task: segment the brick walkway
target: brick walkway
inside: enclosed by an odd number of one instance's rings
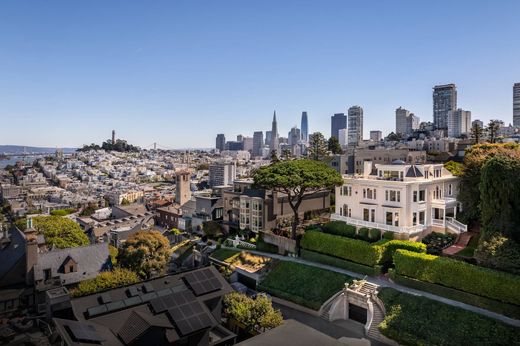
[[[476,233],[472,232],[467,232],[460,234],[458,241],[454,244],[443,250],[443,254],[448,255],[452,255],[458,252],[467,247],[468,244],[470,240],[473,236],[476,236]]]

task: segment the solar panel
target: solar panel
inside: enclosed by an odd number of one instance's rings
[[[177,293],[172,294],[154,299],[151,302],[152,307],[156,314],[161,313],[172,308],[176,306],[182,305],[192,301],[196,301],[195,296],[189,290],[184,290],[184,291]]]
[[[79,341],[83,341],[100,342],[106,340],[100,336],[92,325],[85,325],[79,324],[73,323],[75,324],[69,324],[68,326],[74,338]]]
[[[124,300],[126,306],[128,307],[142,303],[141,297],[137,296],[133,297],[131,297]]]
[[[87,309],[87,311],[89,318],[102,314],[108,311],[106,305],[100,305],[98,306],[92,307]]]
[[[171,294],[172,292],[173,291],[169,288],[167,288],[157,291],[157,295],[160,296],[166,296]]]
[[[123,300],[119,300],[119,301],[114,302],[107,304],[106,303],[107,311],[110,312],[122,309],[126,307],[126,306]]]
[[[212,320],[207,311],[191,292],[192,291],[185,291],[173,294],[168,298],[172,298],[167,300],[165,296],[156,300],[161,300],[161,308],[167,308],[168,313],[176,325],[182,335],[187,335],[199,330],[211,327],[213,324]]]
[[[222,285],[218,278],[214,274],[212,270],[206,267],[206,269],[188,273],[183,277],[194,292],[196,296],[198,296],[221,289]]]
[[[144,292],[147,293],[154,292],[154,289],[152,285],[148,282],[143,284]]]
[[[139,295],[139,291],[138,291],[137,287],[133,286],[127,289],[127,295],[130,297],[138,296]]]
[[[153,299],[157,298],[157,293],[153,292],[149,293],[147,293],[141,296],[142,301],[144,302],[151,301]]]
[[[110,303],[112,300],[109,294],[107,293],[102,293],[98,298],[101,304],[103,304]]]

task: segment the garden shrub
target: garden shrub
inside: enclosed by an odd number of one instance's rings
[[[356,227],[351,225],[349,225],[342,221],[330,221],[322,226],[323,232],[331,234],[336,235],[352,238],[356,237]]]
[[[393,257],[397,275],[398,274],[424,281],[434,283],[487,297],[508,303],[520,305],[520,276],[505,273],[469,264],[461,261],[420,253],[399,249],[395,253]]]
[[[363,228],[358,229],[358,238],[360,239],[368,242],[369,240],[369,229],[365,227],[361,227]]]
[[[383,238],[385,239],[392,240],[394,239],[394,232],[389,231],[385,231],[383,234]]]
[[[305,249],[337,257],[368,266],[374,266],[379,263],[381,258],[383,249],[379,246],[372,246],[368,243],[363,241],[319,232],[310,231],[305,233],[301,240],[300,245],[303,249]]]
[[[374,242],[379,241],[381,238],[381,232],[379,229],[373,228],[371,230],[370,228],[368,235],[369,241]]]
[[[381,257],[380,264],[390,265],[393,261],[393,257],[395,252],[399,249],[403,249],[414,252],[421,253],[426,253],[426,245],[422,243],[404,240],[384,240],[374,244],[374,246],[379,246],[383,248]]]
[[[135,283],[139,281],[138,275],[134,272],[126,269],[119,268],[112,271],[103,272],[94,278],[86,280],[79,283],[77,287],[71,290],[71,297],[78,297],[95,293]]]
[[[427,253],[435,255],[440,255],[443,249],[453,244],[454,240],[455,240],[456,236],[452,234],[445,234],[436,232],[432,232],[422,239],[422,243],[426,244],[427,248]]]
[[[436,345],[456,346],[463,345],[515,345],[520,344],[520,328],[511,326],[485,316],[426,298],[399,292],[390,288],[383,288],[378,295],[383,302],[387,313],[384,320],[379,326],[380,332],[402,345],[421,345],[425,346]]]

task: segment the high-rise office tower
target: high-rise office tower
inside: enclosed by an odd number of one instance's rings
[[[305,142],[309,141],[308,140],[308,119],[307,112],[303,111],[305,112],[302,112],[301,121],[301,139]]]
[[[348,109],[348,146],[352,147],[353,146],[357,146],[363,139],[363,111],[362,107],[358,106],[353,106]]]
[[[252,152],[254,143],[254,139],[252,137],[248,137],[246,136],[242,138],[243,148],[244,151],[247,151]]]
[[[336,137],[339,141],[339,130],[347,128],[347,115],[346,117],[344,113],[337,113],[332,116],[331,117],[331,137]]]
[[[237,135],[237,140],[238,142],[242,142],[244,140],[244,136],[242,135]]]
[[[433,88],[433,117],[434,125],[435,129],[445,130],[445,135],[447,135],[446,131],[448,127],[448,115],[449,111],[455,111],[457,108],[457,92],[455,84],[448,84],[444,85],[438,85]]]
[[[475,127],[473,126],[478,125],[479,128],[484,129],[484,123],[480,120],[477,119],[471,122],[471,127]]]
[[[225,145],[226,141],[225,136],[224,134],[217,134],[216,141],[216,149],[220,150],[221,151],[225,150]]]
[[[301,138],[301,131],[295,125],[290,131],[288,134],[288,143],[290,146],[294,146],[297,145]]]
[[[517,126],[520,127],[520,83],[515,83],[513,87],[513,126]]]
[[[344,148],[347,146],[348,142],[348,130],[346,129],[340,129],[338,132],[338,134],[339,138],[338,138],[340,146],[343,148]]]
[[[420,119],[409,111],[401,107],[396,110],[395,120],[396,118],[396,134],[402,135],[406,137],[412,134],[414,130],[420,129],[419,128]]]
[[[212,187],[219,186],[232,185],[236,177],[236,163],[234,162],[231,163],[227,162],[217,162],[209,165],[209,185]]]
[[[276,111],[274,111],[272,124],[271,137],[270,146],[271,150],[275,150],[278,151],[278,146],[279,142],[278,140],[279,136],[277,128]]]
[[[377,142],[381,141],[382,137],[382,131],[378,130],[374,130],[370,131],[370,140]]]
[[[264,141],[263,132],[261,131],[255,131],[253,135],[253,149],[252,153],[254,158],[255,157],[262,156],[262,150],[264,145]]]
[[[464,134],[469,134],[471,127],[471,112],[460,109],[453,111],[448,112],[448,137],[457,138]]]

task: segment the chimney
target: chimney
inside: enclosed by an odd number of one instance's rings
[[[37,231],[32,227],[33,225],[32,218],[27,218],[27,228],[24,233],[26,242],[26,284],[31,285],[34,283],[34,267],[38,261],[38,252]]]

